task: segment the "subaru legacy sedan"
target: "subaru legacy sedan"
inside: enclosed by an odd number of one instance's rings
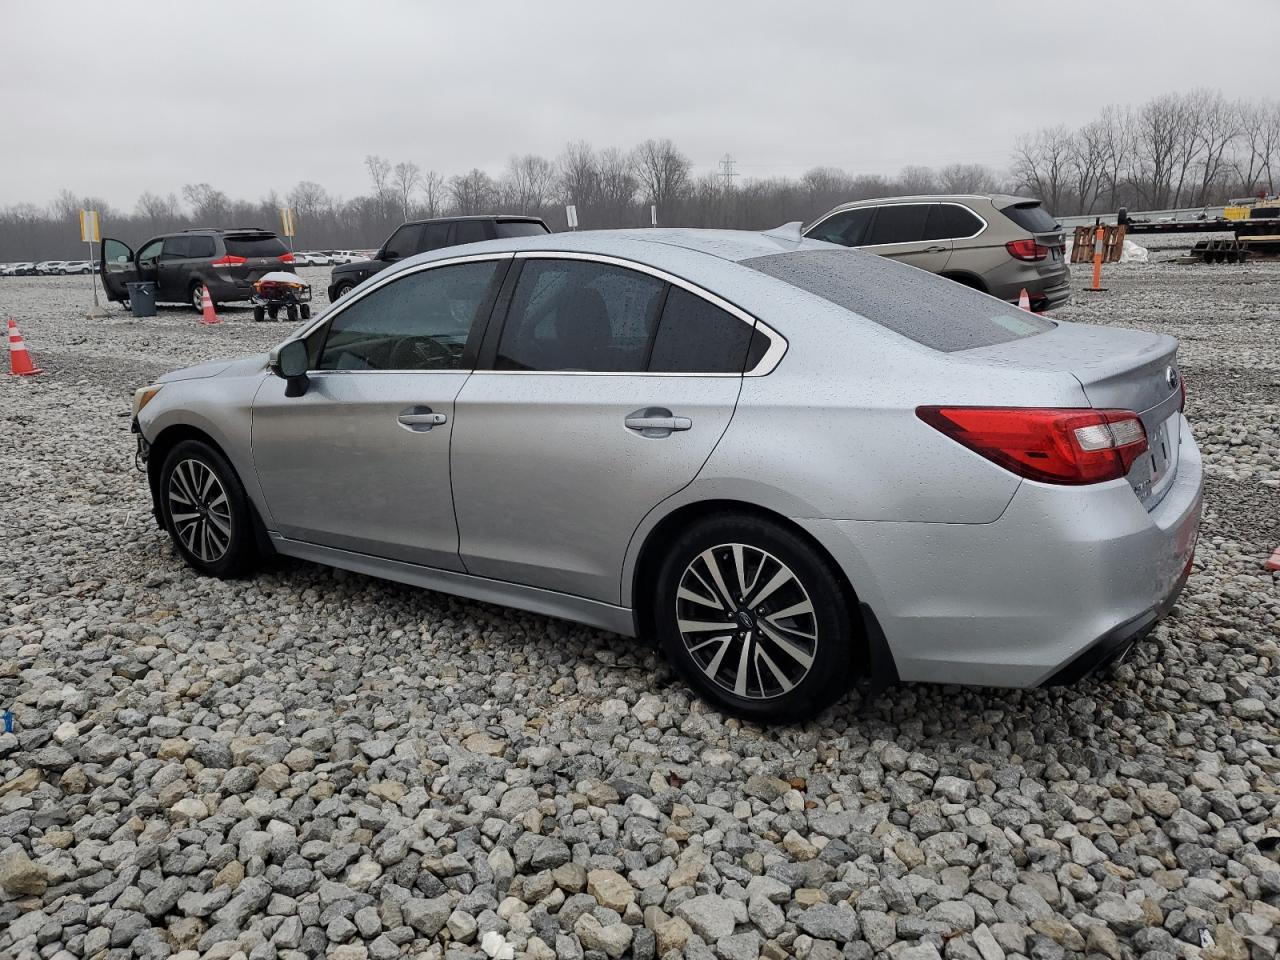
[[[412,257],[371,278],[269,353],[174,371],[135,394],[135,424],[157,518],[186,562],[204,575],[239,577],[272,552],[656,640],[693,688],[720,709],[765,722],[809,718],[860,678],[1025,687],[1072,681],[1121,655],[1171,608],[1190,570],[1201,512],[1202,460],[1185,418],[1175,340],[1161,334],[1048,320],[910,266],[781,231],[766,233],[650,229],[500,239]]]

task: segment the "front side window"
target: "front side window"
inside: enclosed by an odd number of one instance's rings
[[[868,238],[865,244],[872,245],[917,242],[924,240],[926,222],[932,205],[921,203],[890,205],[879,207]]]
[[[526,259],[509,308],[494,364],[498,369],[536,371],[645,372],[666,285],[661,279],[619,266],[567,259]]]
[[[835,243],[846,246],[857,246],[863,243],[875,209],[869,207],[850,210],[835,214],[814,227],[807,235],[810,238]]]
[[[667,296],[648,367],[649,372],[705,373],[742,373],[747,363],[747,355],[752,342],[753,326],[685,289],[672,285]],[[761,335],[761,346],[766,346]]]
[[[478,320],[487,314],[500,261],[490,260],[449,265],[407,274],[369,293],[341,311],[331,322],[317,365],[320,370],[454,370],[462,368],[464,351],[470,332]]]
[[[164,239],[157,239],[142,248],[138,255],[138,262],[142,265],[153,265],[160,257]]]
[[[398,228],[387,242],[384,249],[384,258],[388,260],[402,259],[414,255],[418,250],[418,243],[422,230],[422,224],[406,224]]]

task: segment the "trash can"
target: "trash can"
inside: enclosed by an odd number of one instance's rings
[[[152,317],[156,315],[156,283],[148,281],[142,282],[130,282],[126,284],[132,315],[136,317]]]

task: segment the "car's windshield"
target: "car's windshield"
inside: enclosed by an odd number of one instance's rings
[[[744,264],[833,303],[927,347],[946,352],[989,346],[1038,334],[1054,328],[1053,322],[946,279],[881,257],[845,250],[812,250],[771,255],[742,261]]]

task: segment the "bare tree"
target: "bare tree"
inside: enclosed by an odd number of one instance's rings
[[[437,172],[432,170],[426,172],[421,179],[420,188],[425,204],[425,210],[427,217],[432,218],[439,216],[442,210],[445,193],[445,179]]]
[[[919,165],[910,165],[903,167],[897,179],[897,191],[906,195],[925,195],[935,193],[938,189],[938,181],[935,173],[931,167]]]
[[[669,138],[659,140],[649,139],[635,148],[632,154],[632,167],[645,201],[658,206],[660,217],[670,214],[675,203],[687,190],[689,182],[691,163],[688,157],[678,150]]]
[[[1199,165],[1200,173],[1196,202],[1202,205],[1208,205],[1215,185],[1219,184],[1230,165],[1228,152],[1241,133],[1242,108],[1240,104],[1227,102],[1219,92],[1204,91],[1202,97],[1196,133],[1201,149]]]
[[[981,164],[967,163],[953,163],[942,168],[937,175],[937,183],[942,192],[953,194],[979,194],[995,192],[997,186],[995,176],[989,168]]]
[[[506,199],[515,206],[515,211],[533,213],[540,211],[551,202],[556,183],[556,171],[553,162],[534,154],[510,157],[504,180]]]
[[[416,163],[407,161],[396,164],[392,176],[392,184],[399,202],[402,215],[405,220],[410,219],[410,202],[413,195],[421,183],[421,171]]]
[[[166,196],[162,196],[149,192],[144,192],[139,196],[135,209],[137,216],[149,222],[152,230],[166,229],[179,221],[181,214],[178,200],[175,194],[171,193]]]
[[[230,202],[226,194],[205,183],[187,184],[182,187],[182,193],[196,220],[211,225],[224,224],[230,207]]]
[[[1029,191],[1047,204],[1050,210],[1061,211],[1064,192],[1067,185],[1074,137],[1068,127],[1058,126],[1037,131],[1019,138],[1015,146],[1012,174],[1018,187]]]
[[[459,215],[471,215],[488,212],[496,194],[496,186],[490,176],[482,170],[472,169],[469,173],[452,177],[449,181],[449,190],[453,200],[455,212]]]
[[[312,181],[301,181],[287,194],[287,203],[303,221],[315,221],[332,208],[332,202],[328,193],[322,185]]]
[[[619,148],[611,147],[599,152],[595,160],[596,189],[596,202],[600,209],[602,218],[600,226],[631,226],[636,222],[636,195],[639,188],[629,157]]]

